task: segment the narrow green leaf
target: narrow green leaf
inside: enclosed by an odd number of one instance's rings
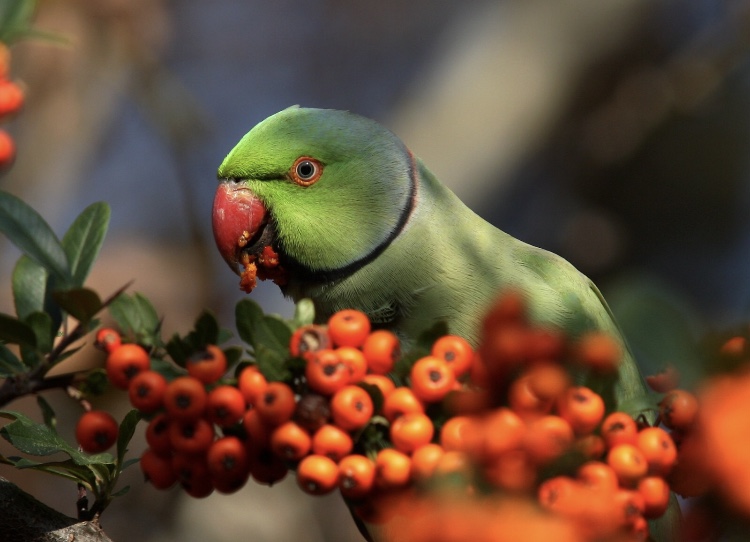
[[[4,0],[0,5],[0,40],[4,43],[10,43],[21,35],[29,31],[33,14],[36,4],[36,0]]]
[[[286,321],[275,315],[266,315],[263,320],[264,327],[263,338],[268,334],[267,340],[273,340],[274,345],[282,352],[286,355],[288,352],[288,347],[292,334],[292,330],[289,326]]]
[[[48,271],[41,265],[27,256],[23,254],[17,262],[14,268],[12,276],[12,288],[16,313],[19,318],[23,319],[29,314],[36,311],[42,311],[44,307],[46,290],[48,277]]]
[[[4,233],[19,249],[59,278],[65,284],[70,284],[72,279],[66,254],[60,241],[45,220],[32,208],[20,199],[4,191],[0,191],[0,232]]]
[[[131,335],[143,344],[152,345],[158,340],[158,333],[161,323],[155,309],[148,299],[141,294],[137,293],[132,295],[120,294],[109,306],[109,311],[125,335]]]
[[[243,299],[236,304],[235,309],[235,317],[238,333],[241,339],[253,347],[256,346],[255,330],[257,323],[263,316],[263,312],[259,304],[250,299]]]
[[[186,367],[187,359],[193,352],[190,347],[178,334],[174,334],[172,338],[167,343],[164,348],[175,363],[182,367]]]
[[[128,485],[115,492],[110,495],[112,498],[119,497],[123,496],[129,492],[131,486],[129,485]]]
[[[74,286],[82,286],[92,267],[99,253],[107,231],[110,217],[110,208],[106,203],[98,202],[90,205],[78,216],[63,237],[62,244],[69,262]]]
[[[133,458],[123,461],[121,470],[124,470],[135,464],[136,464],[140,461],[140,457],[133,457]]]
[[[82,323],[86,323],[94,317],[102,308],[102,302],[97,293],[91,289],[85,288],[78,288],[74,289],[53,292],[52,297],[62,309]]]
[[[117,443],[117,460],[120,465],[123,463],[125,454],[127,450],[127,446],[132,438],[138,423],[141,419],[141,417],[138,410],[133,409],[125,416],[119,427]]]
[[[37,403],[42,413],[45,425],[54,431],[56,431],[56,425],[57,421],[55,413],[51,406],[41,395],[37,395]]]
[[[72,460],[43,462],[34,461],[27,458],[15,457],[9,458],[15,468],[36,470],[56,475],[75,481],[79,481],[90,486],[94,485],[96,481],[95,477],[88,467],[76,465]]]
[[[33,329],[27,324],[7,314],[0,313],[0,340],[10,344],[15,344],[24,345],[32,347],[36,347],[36,336]]]
[[[44,312],[31,312],[24,320],[27,325],[33,330],[36,338],[35,340],[36,348],[39,352],[46,353],[52,350],[54,338],[56,331],[53,327],[52,320],[48,314]]]
[[[5,377],[12,376],[26,372],[28,369],[14,353],[4,345],[0,343],[0,377]]]
[[[280,381],[287,380],[291,373],[286,365],[287,357],[280,355],[276,349],[266,347],[263,343],[259,343],[255,350],[256,362],[261,373],[265,376],[267,380]]]

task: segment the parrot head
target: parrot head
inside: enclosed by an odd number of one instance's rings
[[[375,122],[344,111],[291,107],[264,120],[247,133],[225,158],[218,170],[219,183],[213,206],[213,233],[220,253],[233,270],[239,273],[249,256],[259,256],[270,246],[291,280],[329,280],[358,268],[377,256],[404,226],[412,209],[415,196],[414,161],[411,154],[397,137]]]

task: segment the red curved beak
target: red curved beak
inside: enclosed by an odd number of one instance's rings
[[[216,191],[213,205],[212,222],[214,237],[218,250],[224,259],[234,271],[238,273],[238,267],[243,246],[250,243],[266,221],[267,211],[264,205],[253,192],[237,183],[230,181],[222,181]]]

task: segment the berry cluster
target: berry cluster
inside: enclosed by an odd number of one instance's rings
[[[145,434],[149,447],[141,457],[141,467],[148,480],[160,490],[179,483],[190,496],[203,497],[215,491],[228,493],[238,490],[249,478],[270,485],[294,470],[301,489],[315,496],[339,490],[363,520],[376,523],[391,518],[393,497],[449,479],[471,494],[499,493],[523,496],[575,525],[583,540],[598,539],[615,535],[644,540],[648,533],[647,519],[660,517],[667,509],[670,493],[669,476],[677,459],[677,449],[669,430],[687,431],[697,411],[695,397],[662,378],[651,382],[664,393],[659,420],[667,429],[611,408],[617,371],[622,354],[619,342],[603,334],[586,334],[573,341],[557,331],[532,326],[527,322],[520,298],[506,294],[485,318],[478,350],[458,336],[444,335],[413,361],[402,355],[400,339],[388,330],[373,330],[365,313],[345,309],[332,316],[326,325],[304,325],[291,334],[288,362],[298,361],[287,381],[269,381],[256,365],[246,365],[229,379],[226,354],[214,344],[188,358],[184,372],[169,378],[154,370],[148,352],[138,344],[122,343],[117,331],[100,329],[96,340],[108,353],[106,369],[111,384],[128,392],[131,403],[150,420]],[[86,451],[101,451],[114,443],[117,426],[112,423],[88,423],[93,432],[77,436]]]
[[[10,52],[6,44],[0,43],[0,122],[9,118],[19,111],[23,105],[25,96],[22,88],[15,82],[8,79],[10,64]],[[14,140],[7,131],[0,129],[0,168],[4,168],[8,166],[13,162],[16,152],[16,148]]]

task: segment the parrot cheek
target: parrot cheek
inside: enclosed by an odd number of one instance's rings
[[[213,205],[212,222],[214,237],[219,253],[236,273],[241,260],[243,249],[252,245],[259,233],[267,222],[268,213],[264,205],[254,193],[238,184],[230,181],[221,182],[216,192]]]

